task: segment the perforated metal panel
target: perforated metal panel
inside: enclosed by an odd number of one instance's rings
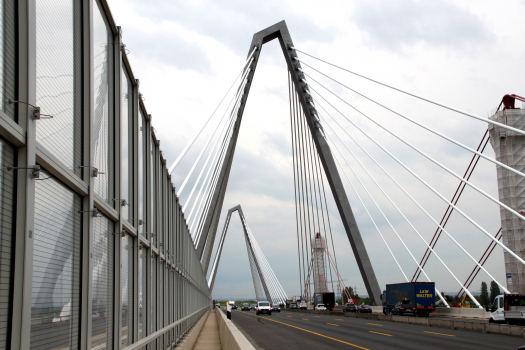
[[[94,58],[93,67],[93,81],[94,85],[93,112],[93,157],[94,165],[99,171],[98,177],[94,178],[94,191],[111,205],[113,205],[114,191],[114,167],[113,163],[114,155],[114,120],[112,112],[109,107],[110,90],[111,84],[110,71],[111,49],[110,32],[107,21],[100,8],[98,1],[93,0],[93,31],[92,46]]]
[[[151,259],[151,306],[150,321],[151,327],[150,332],[152,333],[157,330],[157,296],[157,273],[158,265],[157,263],[158,259],[156,255],[153,255]],[[156,342],[154,342],[151,347],[156,350]]]
[[[75,35],[80,33],[80,6],[73,0],[38,0],[36,4],[36,22],[37,66],[36,103],[41,109],[41,113],[54,116],[53,118],[44,120],[37,125],[37,141],[41,144],[75,173],[80,176],[82,170],[78,167],[82,162],[81,146],[82,134],[82,118],[81,109],[82,87],[81,83],[82,71],[81,41],[75,40]]]
[[[17,100],[16,87],[16,76],[17,72],[16,65],[17,58],[16,49],[16,11],[17,1],[13,0],[0,0],[0,84],[0,107],[3,112],[12,119],[15,120],[15,111],[16,105],[7,103],[8,99]]]
[[[122,209],[123,218],[134,225],[133,210],[133,161],[134,157],[133,146],[133,108],[132,97],[133,88],[123,62],[122,64],[121,75],[121,131],[120,135],[121,145],[121,199],[125,199],[128,204]]]
[[[151,199],[150,203],[151,215],[151,227],[152,231],[155,235],[152,237],[151,241],[154,246],[158,245],[157,244],[157,222],[156,218],[157,212],[157,183],[158,185],[157,176],[157,172],[156,168],[157,158],[156,146],[153,140],[151,140],[150,151],[151,152],[150,159],[150,187]]]
[[[139,251],[139,272],[138,276],[139,280],[139,301],[138,303],[139,307],[138,314],[139,312],[138,338],[141,339],[147,335],[146,327],[147,327],[147,311],[146,307],[147,295],[147,258],[146,249],[144,248]]]
[[[145,194],[147,193],[147,189],[145,160],[147,155],[145,151],[147,143],[147,134],[145,130],[146,128],[146,122],[145,118],[141,109],[139,109],[138,126],[139,130],[138,143],[138,189],[138,215],[139,219],[143,221],[142,225],[138,226],[139,233],[142,234],[146,231],[147,227],[146,212]]]
[[[121,255],[121,328],[121,343],[123,347],[132,344],[133,340],[133,255],[134,257],[133,251],[134,249],[133,244],[134,240],[132,236],[126,235],[120,239],[122,239],[121,244],[122,244]]]
[[[81,197],[70,190],[55,178],[51,178],[41,181],[36,181],[35,198],[35,218],[34,249],[31,321],[31,349],[48,349],[52,348],[77,349],[79,345],[79,330],[80,312],[79,307],[80,287],[81,237],[81,214],[77,212],[81,209]]]
[[[11,274],[12,268],[11,264],[12,258],[12,253],[14,206],[14,190],[15,186],[14,179],[15,171],[0,171],[0,349],[8,349],[7,341],[9,337],[10,313],[10,309],[12,290],[12,281]],[[14,149],[4,140],[0,139],[0,168],[5,170],[7,166],[13,166],[15,162],[14,159]]]
[[[103,215],[93,219],[93,245],[92,306],[92,349],[111,349],[113,346],[113,325],[114,281],[114,251],[115,247],[114,243],[115,239],[114,234],[114,223]]]

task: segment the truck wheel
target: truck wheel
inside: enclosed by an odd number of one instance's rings
[[[271,312],[270,313],[269,311],[268,316],[271,316]]]
[[[489,323],[494,323],[494,319],[492,318],[490,318],[489,321]]]

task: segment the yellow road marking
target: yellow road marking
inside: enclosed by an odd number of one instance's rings
[[[308,319],[304,319],[304,318],[301,320],[310,320]]]
[[[334,326],[338,326],[340,325],[328,323],[326,324]]]
[[[444,334],[440,333],[437,333],[425,331],[423,332],[433,334],[447,336],[451,337],[455,337],[455,335]]]
[[[319,316],[312,316],[315,317],[321,317]]]
[[[391,336],[393,335],[387,334],[376,332],[370,331],[368,332],[373,333],[387,336]]]
[[[366,350],[370,350],[370,349],[363,347],[347,342],[318,333],[311,331],[298,327],[288,324],[278,321],[268,318],[264,318],[267,320],[281,324],[300,330],[313,334],[329,339],[345,344],[361,349]],[[252,316],[259,317],[261,316],[254,315]]]
[[[293,317],[291,316],[286,316],[289,317]]]
[[[368,323],[366,324],[378,326],[382,326],[384,325],[370,323]]]
[[[336,320],[343,321],[343,319],[334,319]]]

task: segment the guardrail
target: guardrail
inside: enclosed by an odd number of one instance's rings
[[[202,312],[204,312],[212,307],[211,306],[207,306],[195,312],[167,326],[158,331],[155,332],[131,345],[126,347],[121,350],[138,350],[149,344],[165,334],[166,333],[183,322],[188,320]]]

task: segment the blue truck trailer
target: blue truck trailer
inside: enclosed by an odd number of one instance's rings
[[[417,316],[428,316],[430,313],[435,311],[435,282],[405,282],[407,283],[389,284],[386,285],[386,289],[381,296],[383,303],[383,313],[390,314],[390,312],[398,302],[408,299],[416,308],[415,312]]]

